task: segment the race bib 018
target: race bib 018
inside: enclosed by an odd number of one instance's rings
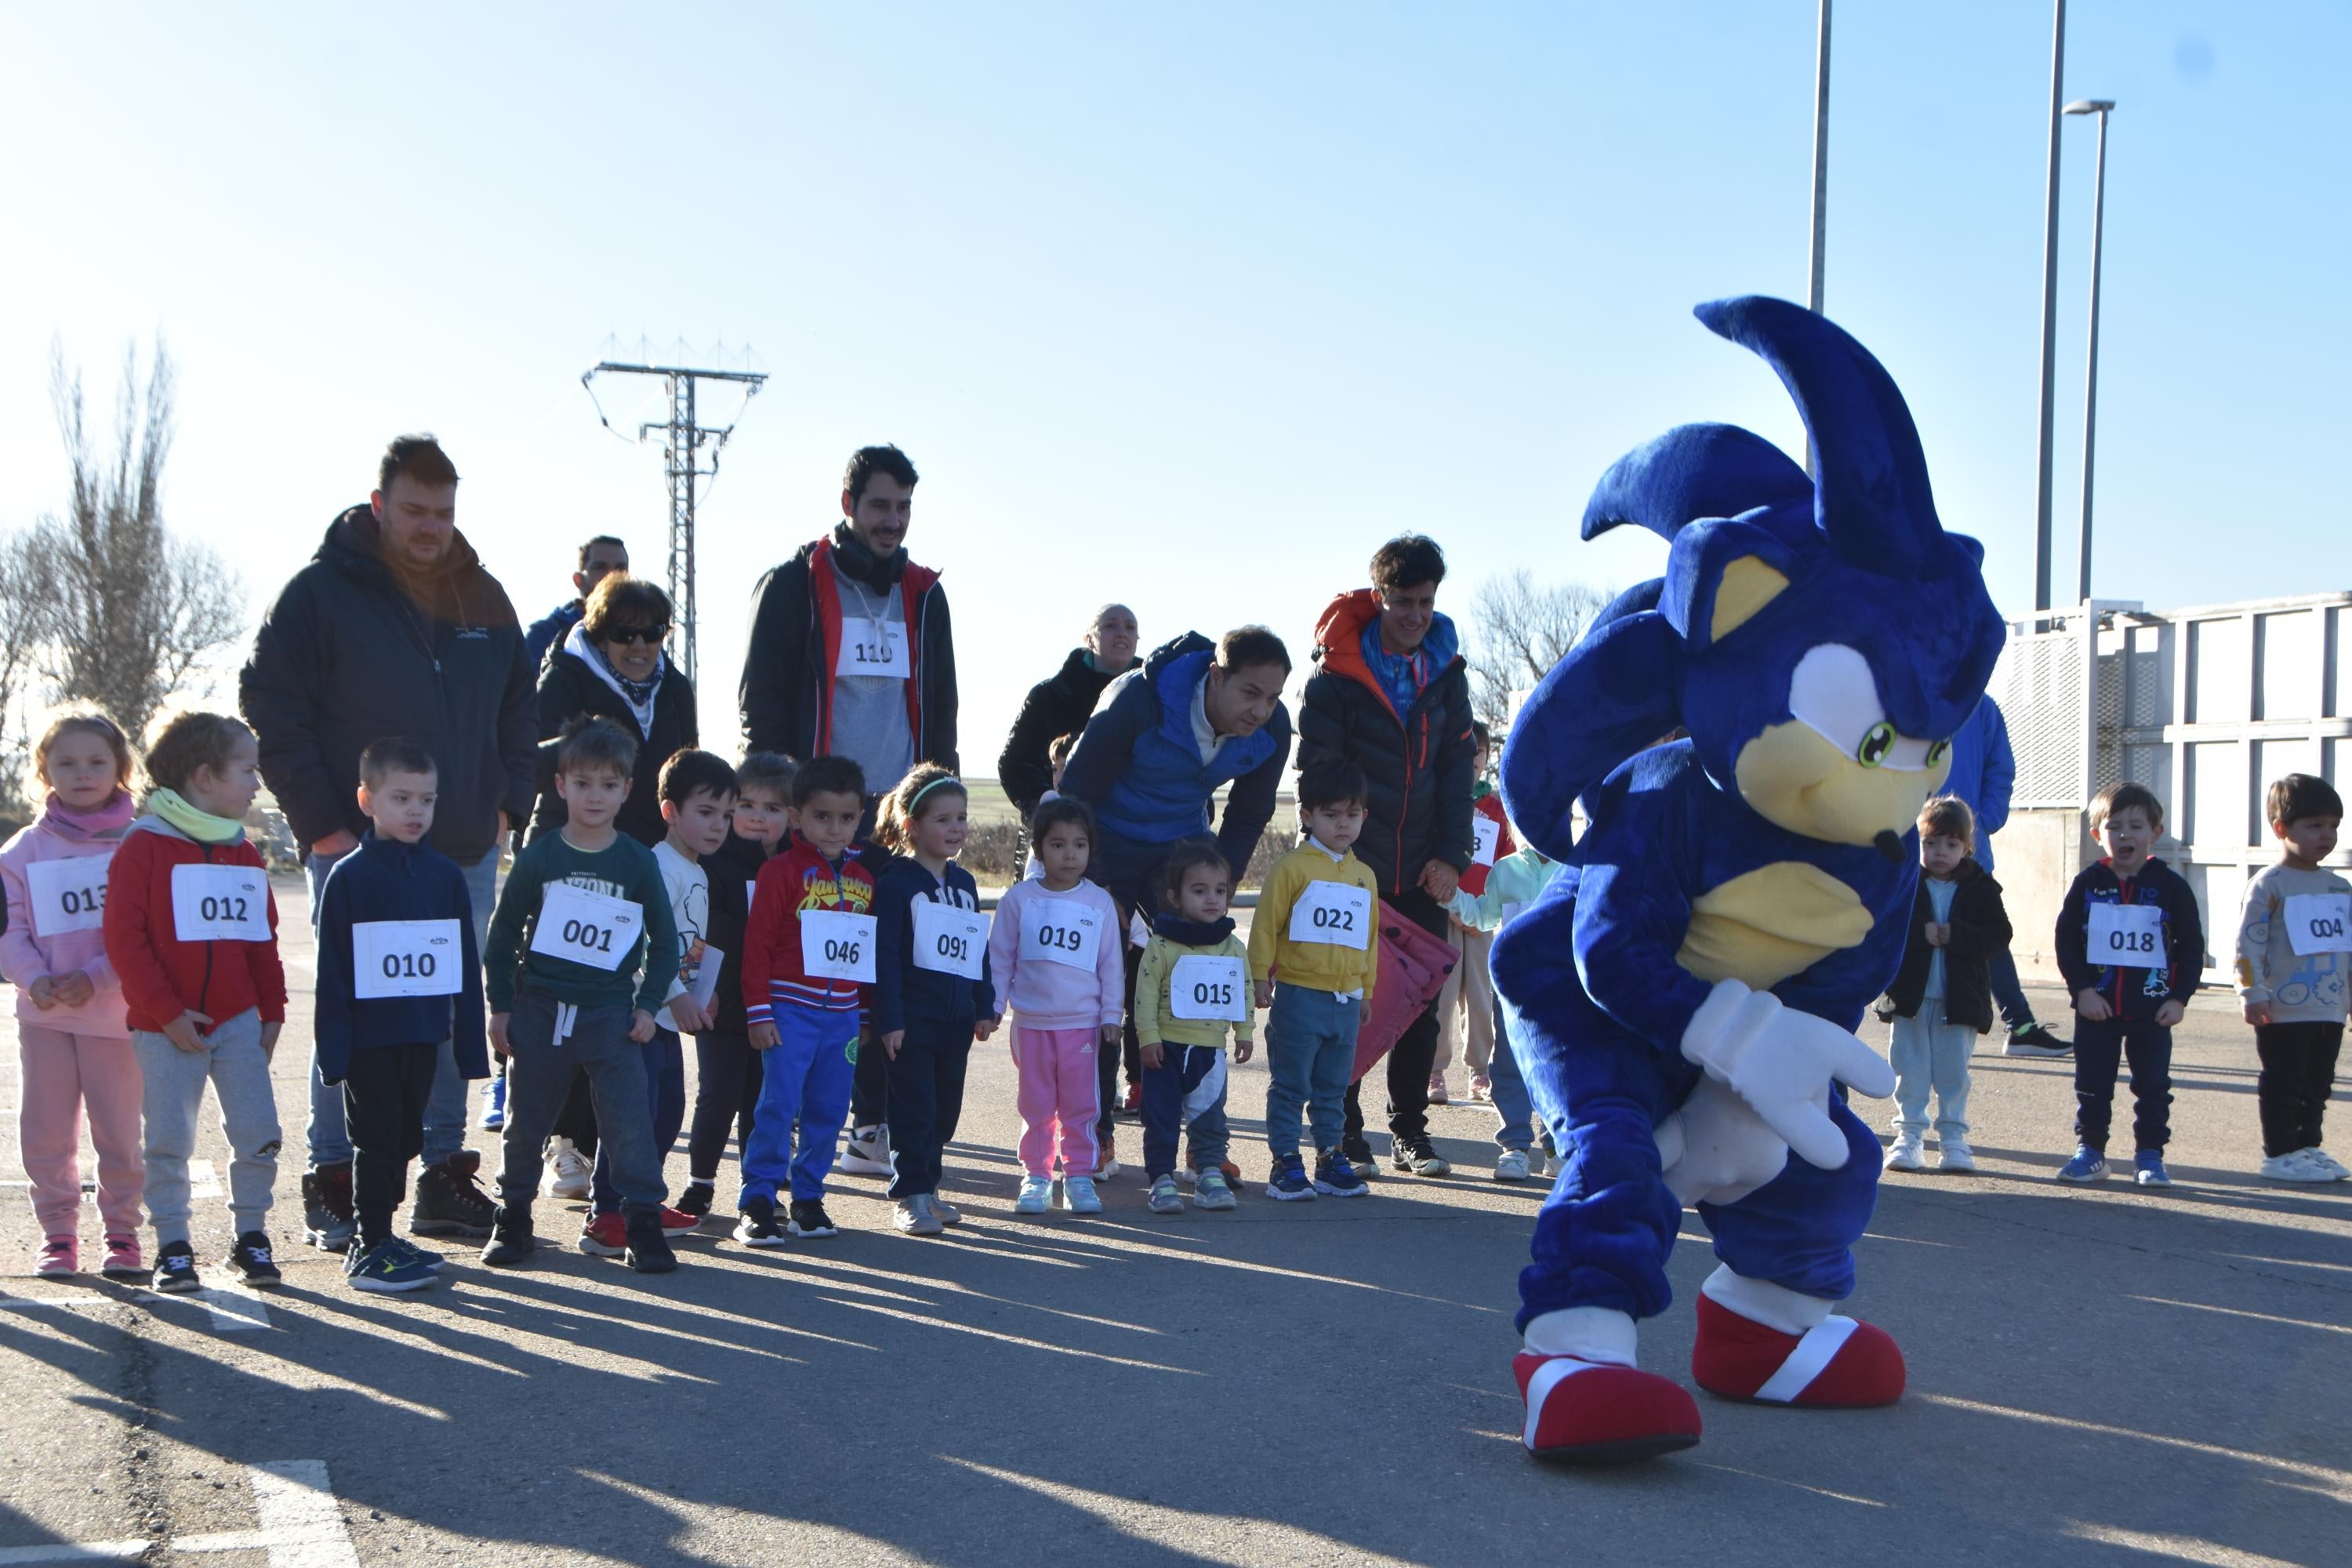
[[[799,916],[803,968],[807,976],[868,984],[875,981],[875,935],[877,921],[872,916],[840,910],[803,910]]]
[[[1292,942],[1323,943],[1363,950],[1368,947],[1372,917],[1371,894],[1357,885],[1327,880],[1309,881],[1292,910],[1287,933]]]
[[[841,625],[841,641],[835,672],[836,676],[866,676],[906,679],[911,675],[904,622],[844,616]]]
[[[2148,969],[2165,967],[2168,961],[2162,929],[2162,910],[2155,904],[2122,905],[2095,902],[2088,905],[2088,959],[2093,964]]]
[[[912,958],[916,968],[975,980],[981,978],[990,922],[983,913],[928,899],[917,899],[913,903]]]
[[[2352,952],[2352,895],[2337,893],[2292,895],[2284,900],[2284,915],[2293,952],[2300,956]]]
[[[364,999],[457,994],[462,989],[463,949],[459,921],[454,919],[434,921],[360,922],[352,926],[354,996]]]
[[[634,954],[643,932],[643,911],[637,903],[563,883],[548,883],[543,889],[541,905],[530,946],[533,952],[610,972],[616,970]]]
[[[173,868],[172,889],[174,934],[179,941],[188,942],[222,941],[268,942],[272,935],[268,921],[268,893],[265,871],[257,867],[184,862]]]
[[[34,932],[40,937],[52,937],[72,931],[100,929],[102,924],[110,855],[33,862],[25,868]]]
[[[1024,906],[1019,952],[1023,962],[1050,962],[1087,970],[1095,969],[1098,946],[1102,935],[1100,912],[1089,905],[1072,899],[1044,898],[1028,900]]]
[[[1251,1016],[1251,999],[1244,961],[1234,956],[1192,953],[1179,957],[1171,973],[1170,1011],[1179,1020],[1240,1022]]]

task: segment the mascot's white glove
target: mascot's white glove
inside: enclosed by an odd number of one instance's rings
[[[1841,1169],[1850,1154],[1844,1134],[1828,1114],[1829,1087],[1833,1079],[1872,1098],[1886,1098],[1895,1088],[1892,1067],[1848,1030],[1813,1016],[1784,1006],[1777,997],[1731,978],[1719,981],[1694,1016],[1681,1042],[1682,1056],[1736,1094],[1801,1159],[1822,1170]]]
[[[1665,1182],[1680,1204],[1733,1204],[1781,1174],[1788,1158],[1789,1144],[1728,1088],[1710,1078],[1703,1078],[1675,1113],[1658,1123],[1654,1132]]]

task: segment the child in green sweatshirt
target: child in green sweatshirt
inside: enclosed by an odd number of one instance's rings
[[[1510,1048],[1500,1003],[1495,1001],[1494,1040],[1490,1067],[1492,1103],[1500,1122],[1495,1135],[1500,1150],[1494,1172],[1494,1180],[1517,1182],[1530,1179],[1533,1140],[1533,1106]],[[1534,900],[1559,868],[1529,846],[1500,859],[1493,866],[1479,895],[1457,890],[1449,910],[1465,928],[1493,932]]]

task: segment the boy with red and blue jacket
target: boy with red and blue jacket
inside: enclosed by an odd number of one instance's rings
[[[876,974],[876,879],[851,854],[865,806],[864,774],[856,763],[828,754],[808,760],[793,775],[791,796],[797,825],[785,849],[762,864],[756,879],[743,946],[742,987],[750,1044],[763,1054],[761,1089],[750,1141],[742,1152],[737,1239],[753,1247],[782,1247],[789,1237],[823,1237],[837,1234],[821,1202],[849,1104],[861,1005]],[[777,1225],[775,1192],[788,1178],[791,1196],[786,1224]]]

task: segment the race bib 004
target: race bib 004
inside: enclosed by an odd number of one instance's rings
[[[1323,943],[1363,950],[1368,947],[1372,917],[1371,894],[1357,885],[1327,880],[1309,881],[1295,904],[1289,920],[1288,935],[1292,942]]]
[[[872,916],[840,910],[803,910],[799,916],[803,968],[807,976],[868,984],[875,981],[875,935],[877,921]]]
[[[224,941],[268,942],[272,934],[268,921],[268,893],[265,871],[257,867],[184,862],[173,868],[172,889],[174,935],[183,942]]]
[[[1251,999],[1244,963],[1235,956],[1192,953],[1179,957],[1171,973],[1170,1011],[1179,1020],[1240,1022],[1251,1016]]]
[[[2284,917],[2293,952],[2300,956],[2352,952],[2352,895],[2337,893],[2292,895],[2284,900]]]
[[[563,883],[548,883],[543,889],[541,906],[530,947],[533,952],[610,972],[617,969],[634,954],[643,932],[643,911],[637,903]]]
[[[2162,910],[2155,904],[2122,905],[2095,902],[2089,905],[2087,958],[2092,964],[2147,969],[2166,967],[2167,954],[2162,931]]]
[[[102,924],[110,855],[32,862],[26,868],[31,918],[37,936],[52,937],[72,931],[100,929]]]
[[[928,899],[917,899],[913,903],[913,961],[917,968],[976,980],[981,978],[989,927],[988,918],[981,912]]]
[[[434,921],[360,922],[352,926],[354,996],[362,999],[457,994],[463,980],[463,949],[459,922],[454,919]]]

